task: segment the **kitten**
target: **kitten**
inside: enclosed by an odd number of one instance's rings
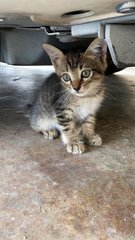
[[[76,51],[76,53],[70,52],[66,54],[54,46],[47,44],[43,44],[43,46],[49,56],[56,71],[56,73],[52,74],[45,82],[35,101],[33,103],[28,112],[28,116],[31,126],[35,131],[42,132],[45,138],[53,139],[58,137],[59,133],[60,133],[63,143],[66,145],[67,151],[76,154],[82,154],[85,150],[86,144],[99,145],[102,143],[101,137],[95,133],[95,119],[96,113],[100,106],[104,98],[103,76],[107,66],[106,57],[106,44],[102,39],[96,38],[89,46],[85,52]]]

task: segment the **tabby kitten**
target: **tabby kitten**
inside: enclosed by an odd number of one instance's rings
[[[60,133],[63,143],[66,145],[67,151],[76,154],[82,154],[85,150],[86,143],[93,145],[101,145],[102,141],[100,136],[95,133],[95,116],[104,98],[103,76],[107,66],[106,59],[106,44],[102,39],[96,38],[89,46],[85,52],[81,52],[79,51],[75,53],[71,52],[65,54],[57,48],[48,44],[43,44],[43,46],[49,56],[56,71],[56,73],[52,74],[44,83],[36,99],[33,103],[28,112],[28,116],[31,126],[35,131],[42,132],[45,138],[53,139],[58,137],[59,133]]]

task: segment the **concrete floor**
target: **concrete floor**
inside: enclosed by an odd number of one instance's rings
[[[86,153],[81,156],[75,156],[67,153],[60,140],[46,140],[41,136],[31,130],[27,121],[22,114],[3,108],[4,90],[7,86],[1,84],[1,96],[0,127],[1,131],[0,142],[0,205],[1,209],[0,214],[0,239],[5,240],[22,240],[24,239],[33,240],[128,240],[135,239],[135,101],[135,69],[128,69],[127,71],[112,77],[106,80],[107,94],[107,98],[103,105],[98,117],[97,127],[98,131],[103,137],[103,145],[99,147],[91,147]],[[1,83],[6,75],[8,83],[9,75],[7,76],[6,70],[9,66],[5,66],[5,71],[1,74]],[[11,95],[6,103],[7,109],[11,103]],[[17,74],[16,68],[13,67],[12,77]],[[18,76],[18,81],[13,80],[13,84],[17,84],[20,81]],[[31,70],[30,68],[27,75],[31,76]],[[41,75],[41,69],[36,76]]]

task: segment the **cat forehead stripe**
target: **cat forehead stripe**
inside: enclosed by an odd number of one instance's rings
[[[76,53],[69,53],[65,56],[67,56],[67,64],[69,65],[70,69],[72,69],[77,68],[80,64],[82,60],[82,53],[78,52]],[[82,67],[82,64],[81,65]]]

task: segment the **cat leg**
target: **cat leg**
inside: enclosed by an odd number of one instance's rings
[[[67,151],[67,152],[77,154],[81,154],[85,151],[85,147],[84,142],[80,133],[81,132],[80,129],[76,129],[76,127],[73,123],[72,127],[70,124],[69,128],[71,129],[67,130],[67,128],[63,128],[61,133],[61,137],[64,144],[66,144],[67,148],[66,147]]]
[[[83,139],[81,132],[81,128],[75,124],[75,123],[72,117],[71,118],[71,114],[69,114],[66,112],[59,115],[58,114],[58,118],[59,128],[61,133],[61,137],[63,142],[67,147],[67,152],[77,154],[81,154],[85,151],[85,147]]]
[[[57,129],[56,128],[56,122],[55,120],[46,118],[47,117],[41,118],[41,117],[37,119],[32,122],[31,126],[34,131],[39,132],[43,134],[44,138],[49,139],[56,139],[59,135],[59,133]]]
[[[89,145],[93,145],[98,146],[102,144],[102,139],[99,135],[95,133],[95,125],[96,119],[95,121],[95,116],[91,116],[91,114],[85,121],[82,126],[82,131],[84,138],[87,144],[88,143]]]

